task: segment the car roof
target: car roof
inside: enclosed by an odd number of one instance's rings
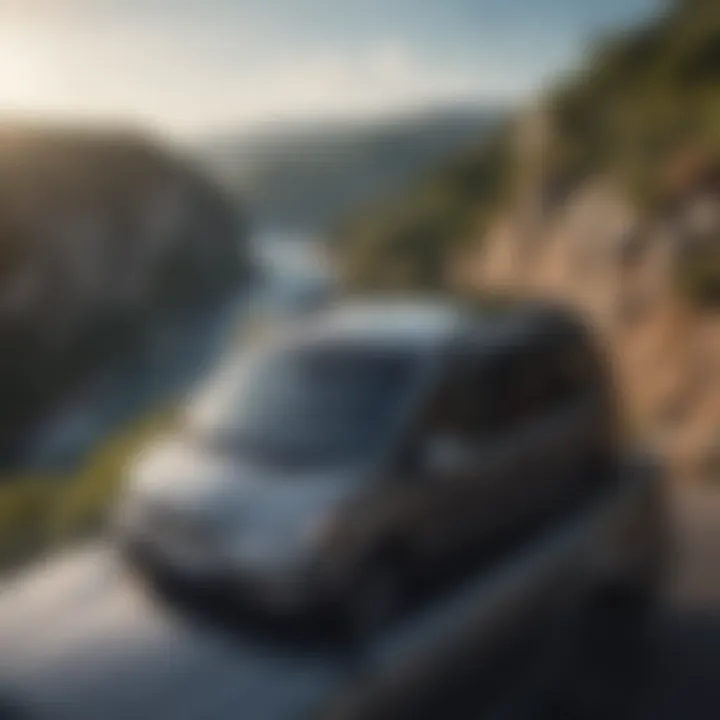
[[[452,343],[491,344],[523,338],[548,327],[548,323],[570,320],[570,316],[544,303],[532,302],[502,297],[492,296],[471,301],[434,299],[381,299],[365,301],[347,301],[314,317],[310,327],[302,330],[302,336],[309,341],[345,342],[387,345],[422,350],[439,349]]]
[[[448,304],[425,301],[378,301],[374,302],[347,302],[328,311],[317,317],[313,333],[316,338],[331,340],[388,343],[415,346],[432,346],[445,343],[462,331],[465,321],[461,312]]]

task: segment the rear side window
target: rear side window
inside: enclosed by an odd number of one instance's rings
[[[482,353],[475,357],[466,356],[437,391],[426,421],[433,432],[471,442],[486,437],[507,432],[521,425],[543,412],[546,380],[538,371],[536,358],[530,358],[527,352],[518,348],[487,355]]]
[[[491,421],[492,411],[490,405],[492,399],[488,387],[487,364],[484,357],[476,358],[469,351],[465,356],[456,360],[448,370],[447,375],[434,393],[424,417],[423,426],[436,435],[455,438],[461,441],[472,443],[487,432]]]
[[[600,386],[599,362],[589,342],[575,332],[563,332],[539,335],[524,343],[497,350],[489,354],[481,351],[474,357],[469,354],[458,364],[436,393],[426,420],[427,426],[440,434],[470,440],[508,432],[562,410],[585,398],[590,391]]]
[[[488,397],[488,412],[485,432],[503,433],[523,425],[542,412],[545,381],[536,364],[537,358],[530,357],[526,349],[518,347],[501,353],[489,362],[484,373]]]
[[[533,342],[516,346],[500,353],[492,359],[485,373],[485,393],[488,399],[488,426],[498,432],[504,432],[562,410],[587,396],[588,391],[598,386],[598,365],[591,347],[581,338],[559,334],[555,336],[545,335]]]
[[[468,375],[457,367],[440,385],[430,403],[425,421],[426,428],[432,433],[441,436],[449,436],[464,440],[471,440],[475,434],[476,428],[472,418],[473,406],[478,399],[468,385]]]
[[[547,404],[548,410],[554,406],[560,407],[572,403],[585,397],[594,390],[598,389],[601,383],[601,376],[598,359],[589,341],[583,337],[558,335],[549,343],[537,350],[542,359],[540,365],[544,367],[547,381]]]
[[[489,356],[485,352],[474,356],[469,354],[458,363],[436,392],[426,417],[426,425],[433,432],[443,436],[450,436],[471,442],[480,438],[503,432],[535,414],[537,407],[537,390],[530,387],[537,382],[537,374],[529,372],[524,354],[512,352]]]

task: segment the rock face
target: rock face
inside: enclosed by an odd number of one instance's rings
[[[136,350],[150,334],[201,305],[213,303],[234,292],[247,274],[242,228],[234,208],[213,185],[182,160],[145,137],[123,133],[8,127],[0,127],[0,460],[10,457],[27,429],[51,407],[131,348]]]
[[[493,288],[551,297],[579,309],[595,327],[613,363],[627,417],[630,437],[650,443],[665,456],[678,476],[720,476],[720,236],[720,156],[711,153],[681,151],[668,163],[655,204],[644,208],[631,198],[624,183],[612,171],[579,178],[558,195],[546,191],[553,186],[552,149],[557,128],[548,122],[527,142],[528,128],[537,129],[536,111],[514,136],[517,166],[515,193],[490,231],[455,261],[453,282],[472,288]],[[537,202],[550,196],[552,202]]]
[[[718,475],[720,466],[720,315],[715,307],[700,307],[679,296],[674,285],[677,266],[689,244],[695,245],[697,233],[687,233],[687,218],[700,201],[692,193],[671,218],[640,217],[606,178],[580,186],[563,204],[549,210],[528,236],[526,222],[511,214],[500,220],[471,259],[457,264],[464,272],[456,280],[470,286],[524,292],[538,296],[551,296],[580,309],[594,325],[611,358],[627,412],[629,434],[650,443],[666,457],[677,476]],[[720,237],[720,221],[713,227],[703,227],[706,236]],[[704,216],[707,224],[713,224],[709,213]]]

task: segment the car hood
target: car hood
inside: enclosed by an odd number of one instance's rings
[[[138,458],[131,474],[129,493],[137,501],[171,508],[184,513],[236,520],[241,514],[245,528],[257,524],[269,528],[278,522],[291,522],[312,515],[322,514],[348,500],[357,490],[360,473],[357,468],[335,468],[311,471],[275,468],[236,457],[213,453],[178,439],[169,439],[151,448]]]

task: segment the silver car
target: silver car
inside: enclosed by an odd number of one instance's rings
[[[292,333],[250,349],[220,372],[190,407],[177,432],[145,450],[133,467],[117,519],[122,545],[144,566],[200,587],[218,587],[240,602],[283,615],[322,609],[363,634],[390,625],[433,594],[461,586],[463,580],[507,560],[571,520],[612,500],[619,507],[588,548],[583,577],[576,580],[578,593],[609,591],[644,607],[653,595],[663,564],[664,528],[659,485],[653,481],[631,491],[620,473],[620,435],[611,383],[591,337],[574,316],[555,308],[517,303],[461,304],[395,301],[342,306],[297,326]]]

